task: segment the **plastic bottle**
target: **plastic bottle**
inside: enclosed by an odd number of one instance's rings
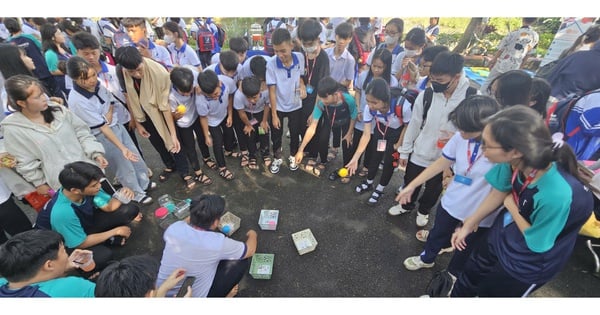
[[[160,206],[166,208],[169,212],[173,213],[176,209],[176,206],[174,201],[169,194],[163,194],[165,195],[161,195],[158,199],[158,202]]]
[[[155,210],[154,214],[156,219],[157,219],[159,225],[162,229],[166,229],[167,228],[173,223],[179,220],[165,207],[160,207]]]

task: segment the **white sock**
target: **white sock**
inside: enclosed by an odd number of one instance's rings
[[[369,179],[366,180],[367,184],[373,184],[374,180],[367,180]]]
[[[382,191],[382,193],[385,188],[385,186],[384,186],[380,184],[379,184],[376,189],[378,191]]]

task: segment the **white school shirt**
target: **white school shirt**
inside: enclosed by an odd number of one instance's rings
[[[482,148],[479,146],[475,160],[468,174],[469,161],[474,154],[476,143],[463,139],[458,131],[450,139],[444,147],[442,151],[443,157],[454,162],[453,169],[456,175],[461,175],[472,179],[471,185],[466,185],[453,180],[448,186],[444,195],[442,196],[441,203],[444,209],[454,218],[462,221],[474,213],[479,206],[492,190],[492,187],[485,178],[485,174],[496,164],[491,162],[484,156]],[[482,220],[479,225],[482,227],[490,227],[493,223],[498,212],[498,210]]]
[[[274,57],[262,55],[255,55],[248,58],[246,59],[238,72],[239,80],[243,80],[245,78],[253,75],[253,74],[250,68],[250,64],[252,59],[255,58],[264,58],[267,62]]]
[[[198,56],[194,49],[185,43],[178,50],[174,42],[168,45],[168,49],[171,55],[171,58],[174,64],[181,66],[190,65],[196,67],[200,66],[201,64]]]
[[[371,122],[372,127],[373,126],[377,125],[377,121],[379,121],[379,125],[382,131],[387,127],[388,128],[396,129],[400,128],[403,124],[400,120],[396,115],[392,107],[390,109],[387,113],[382,113],[377,111],[373,114],[370,110],[366,104],[363,108],[363,121],[366,123]]]
[[[115,102],[114,101],[109,91],[100,84],[98,94],[103,102],[95,95],[88,98],[79,92],[76,86],[70,90],[69,97],[69,108],[72,112],[86,123],[91,129],[92,134],[96,136],[102,133],[99,128],[91,128],[97,126],[99,127],[108,121],[107,116],[111,104]],[[109,126],[114,126],[119,122],[114,109],[112,115],[112,120]]]
[[[261,92],[258,100],[256,104],[252,104],[244,94],[241,89],[238,89],[234,96],[234,102],[233,104],[234,110],[244,110],[250,113],[258,113],[264,110],[265,105],[269,105],[269,94],[267,89]],[[261,121],[263,117],[253,117],[260,121]]]
[[[107,90],[111,92],[114,100],[115,101],[113,110],[117,115],[119,123],[123,124],[127,123],[131,120],[131,116],[127,108],[126,103],[126,99],[121,90],[116,73],[116,67],[100,60],[100,64],[102,68],[100,72],[98,72],[98,80]]]
[[[305,71],[304,67],[305,63],[304,54],[297,52],[292,52],[292,65],[288,68],[284,67],[284,66],[279,58],[275,56],[267,62],[266,73],[266,82],[267,86],[276,85],[276,93],[277,111],[284,112],[291,112],[300,109],[302,106],[302,101],[300,98],[296,98],[296,89],[299,88],[301,77]]]
[[[359,112],[358,110],[359,115],[367,105],[366,100],[366,95],[363,89],[363,85],[369,71],[364,71],[359,74],[354,87],[355,90],[361,90],[360,104],[358,104]],[[367,120],[364,120],[364,114],[362,121],[357,119],[355,126],[358,130],[364,130],[364,122]],[[398,80],[392,75],[390,78],[390,87],[394,87],[398,85]],[[373,128],[375,126],[370,126]]]
[[[176,110],[179,105],[184,105],[186,108],[186,112],[180,119],[175,121],[178,127],[187,128],[193,125],[196,120],[198,120],[198,113],[196,107],[197,98],[201,97],[203,95],[193,93],[189,96],[184,96],[179,93],[173,85],[169,95],[169,104],[172,112],[177,111]],[[194,77],[192,90],[198,86],[197,80],[198,74],[198,70],[188,67],[192,72]]]
[[[211,70],[215,72],[218,75],[224,75],[220,68],[220,63],[216,63],[218,64],[212,64],[203,69],[203,71]],[[238,64],[236,71],[236,73],[233,77],[229,77],[235,82],[237,82],[240,80],[239,75],[240,77],[240,73],[242,66],[243,65]]]
[[[352,81],[354,79],[355,69],[355,59],[346,48],[338,58],[335,57],[335,47],[331,47],[331,48],[324,49],[329,58],[330,70],[330,76],[335,80],[340,83],[346,80]]]
[[[227,116],[227,110],[229,98],[229,95],[233,94],[237,89],[233,80],[225,75],[220,75],[218,76],[221,83],[221,95],[215,99],[210,99],[204,95],[199,95],[196,99],[196,108],[199,116],[206,116],[208,119],[208,125],[211,127],[217,127]]]

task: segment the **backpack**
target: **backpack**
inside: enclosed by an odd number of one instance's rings
[[[218,31],[218,35],[217,42],[220,47],[223,47],[224,44],[226,39],[226,33],[225,29],[218,24],[214,24],[217,26]]]
[[[109,30],[113,34],[112,38],[108,38],[112,41],[112,46],[116,49],[121,47],[130,45],[133,42],[127,33],[123,28],[124,27],[119,27],[116,29],[110,24],[105,24],[102,28]]]
[[[265,33],[264,38],[264,49],[270,56],[274,56],[274,51],[272,41],[272,34],[274,30],[280,27],[283,22],[281,21],[280,20],[275,28],[273,28],[271,23],[267,24],[269,25],[269,30]]]
[[[420,129],[422,130],[425,124],[427,116],[431,106],[433,94],[433,88],[429,87],[425,89],[423,101],[423,117],[421,127]],[[466,99],[470,96],[477,94],[477,89],[471,86],[469,86],[466,91],[465,96]]]
[[[546,120],[546,124],[552,134],[559,132],[563,133],[565,137],[565,141],[579,132],[581,128],[578,126],[568,131],[566,129],[566,123],[569,116],[572,112],[572,110],[578,100],[587,95],[600,92],[600,90],[591,90],[580,95],[578,94],[572,94],[561,100],[554,102],[548,109]]]
[[[415,100],[418,95],[418,90],[413,89],[409,89],[404,87],[398,86],[400,87],[393,87],[390,89],[391,95],[391,104],[396,115],[402,123],[402,111],[404,102],[407,101],[411,104],[411,109],[413,108]]]
[[[342,104],[335,106],[324,106],[319,108],[326,114],[325,117],[326,121],[332,122],[330,117],[333,117],[334,121],[331,124],[332,127],[340,127],[345,125],[349,123],[351,119],[350,112],[349,104],[347,103],[345,98],[342,92]]]
[[[198,30],[196,35],[196,39],[197,47],[200,52],[211,52],[215,47],[215,39],[213,34],[209,27],[205,24],[206,23],[202,24],[196,21],[196,25],[198,26]]]
[[[426,290],[426,294],[430,297],[449,297],[453,287],[455,281],[452,275],[446,270],[442,270],[435,273],[433,277],[427,286]]]
[[[372,30],[366,30],[361,27],[359,27],[354,30],[353,38],[348,47],[349,52],[353,55],[358,65],[365,65],[367,62],[371,51],[375,46],[373,39],[372,41],[373,34]]]

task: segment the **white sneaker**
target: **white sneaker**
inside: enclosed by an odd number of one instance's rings
[[[276,174],[280,171],[280,167],[283,162],[281,158],[277,158],[273,160],[269,169],[271,173]]]
[[[389,207],[388,214],[394,216],[410,212],[411,210],[404,209],[401,204],[398,204],[394,206],[390,208]]]
[[[292,171],[296,171],[298,168],[298,166],[295,161],[295,157],[291,156],[288,158],[289,164],[289,169]]]
[[[413,256],[404,260],[404,265],[407,270],[414,271],[424,268],[431,268],[436,264],[434,263],[425,263],[421,260],[420,256]]]
[[[427,225],[428,223],[428,221],[429,215],[424,215],[418,212],[417,211],[416,224],[419,227],[423,227]]]

